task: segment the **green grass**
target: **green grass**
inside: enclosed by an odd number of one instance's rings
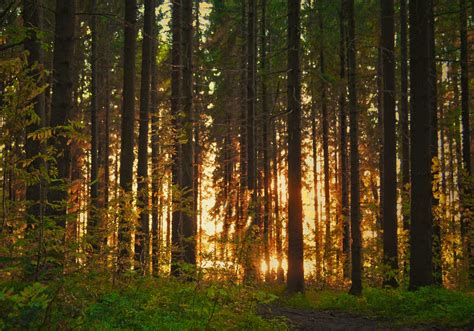
[[[381,289],[369,288],[365,289],[361,297],[355,297],[344,292],[327,290],[323,291],[308,290],[305,296],[301,295],[281,299],[282,304],[297,308],[308,309],[335,310],[345,311],[368,316],[375,316],[387,318],[398,324],[412,325],[419,324],[431,324],[448,327],[461,327],[474,324],[474,296],[470,294],[438,288],[425,287],[413,292],[400,289]]]

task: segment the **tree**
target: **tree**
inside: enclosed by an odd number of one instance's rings
[[[470,282],[474,283],[474,242],[469,231],[472,231],[472,222],[469,221],[473,206],[469,202],[472,192],[472,188],[469,183],[472,183],[471,155],[470,118],[469,93],[469,60],[468,45],[467,22],[467,9],[466,0],[460,0],[460,29],[461,51],[461,107],[462,129],[462,167],[464,171],[464,175],[467,179],[467,184],[461,183],[463,190],[462,202],[461,227],[461,233],[463,244],[464,252],[468,265]]]
[[[408,105],[408,68],[407,35],[407,0],[401,0],[400,4],[400,83],[400,125],[401,145],[400,152],[401,166],[402,206],[403,228],[405,230],[409,230],[409,212],[405,207],[409,202],[409,191],[407,188],[410,182],[410,169],[409,134],[409,123],[408,116],[409,112]]]
[[[331,230],[330,225],[331,221],[330,198],[330,180],[329,157],[329,127],[326,92],[326,78],[324,39],[324,26],[322,9],[322,5],[320,5],[319,29],[321,34],[320,39],[321,46],[320,49],[320,64],[321,86],[321,95],[322,125],[323,151],[324,173],[324,192],[325,200],[324,204],[325,208],[325,242],[324,255],[325,263],[329,269],[331,266],[330,262],[331,256],[330,257],[331,246]]]
[[[441,214],[439,210],[439,180],[437,179],[439,176],[439,167],[435,164],[439,164],[438,151],[438,145],[439,141],[438,136],[438,97],[437,80],[436,57],[435,28],[435,19],[433,10],[434,2],[431,0],[429,16],[429,35],[430,57],[430,94],[431,116],[431,158],[432,166],[431,170],[432,194],[433,218],[433,277],[435,284],[442,285],[442,271],[441,228]]]
[[[264,213],[263,217],[264,233],[264,252],[265,262],[267,266],[267,271],[265,278],[269,281],[270,273],[270,254],[271,216],[271,208],[272,202],[270,194],[270,181],[271,177],[270,170],[270,162],[269,151],[270,147],[269,132],[269,107],[267,89],[267,77],[268,73],[267,68],[267,40],[266,35],[267,33],[266,0],[262,0],[261,5],[262,9],[261,26],[261,80],[262,110],[263,122],[262,126],[263,158],[264,196]]]
[[[392,0],[381,0],[381,17],[382,37],[381,42],[383,69],[383,135],[383,149],[384,177],[382,181],[383,201],[383,234],[384,264],[390,267],[389,272],[385,279],[384,284],[393,287],[397,285],[394,272],[398,269],[397,244],[397,193],[396,158],[396,135],[395,128],[396,124],[395,115],[395,65],[394,42],[394,4]]]
[[[99,141],[98,110],[98,93],[97,50],[97,17],[94,13],[91,18],[91,55],[90,59],[91,67],[91,82],[90,87],[91,99],[90,112],[91,134],[91,180],[90,197],[91,203],[90,218],[87,225],[88,231],[88,235],[96,251],[98,247],[95,241],[98,239],[93,237],[97,235],[98,219],[97,212],[99,208],[99,185],[98,181],[99,165],[99,158],[98,145]],[[92,0],[91,12],[95,13],[97,8],[96,0]]]
[[[172,38],[171,61],[172,61],[171,84],[171,108],[172,124],[176,136],[180,131],[178,119],[181,107],[180,101],[182,93],[181,79],[182,51],[182,31],[181,26],[182,22],[181,15],[182,0],[175,0],[172,6],[172,20],[171,24]],[[173,202],[172,224],[171,242],[172,240],[171,263],[171,273],[176,276],[179,275],[179,268],[178,263],[183,261],[182,242],[182,215],[177,207],[179,202],[176,198],[177,192],[180,182],[180,172],[179,165],[181,153],[181,148],[178,138],[174,137],[174,149],[172,168]]]
[[[53,80],[50,123],[50,127],[59,127],[68,125],[68,119],[70,118],[73,106],[72,76],[74,48],[75,4],[75,0],[56,0],[55,17],[56,21],[55,28],[54,48],[53,57]],[[54,137],[51,143],[57,153],[56,158],[57,175],[53,180],[48,189],[48,201],[52,207],[49,214],[56,217],[56,223],[65,229],[66,223],[68,193],[66,187],[70,177],[70,150],[67,143],[67,139],[64,135]]]
[[[410,283],[409,288],[413,290],[419,287],[433,284],[432,245],[433,222],[432,211],[431,160],[431,126],[430,75],[429,14],[429,2],[421,0],[412,0],[409,5],[410,39],[410,61],[411,139],[411,193],[410,236]]]
[[[185,208],[182,212],[182,229],[184,257],[185,262],[192,265],[196,265],[196,224],[194,224],[195,219],[193,216],[194,209],[193,176],[193,109],[193,70],[192,66],[193,50],[193,11],[192,0],[182,0],[182,53],[183,57],[182,68],[182,72],[183,114],[181,128],[184,132],[185,141],[181,147],[182,154],[180,160],[181,176],[181,182],[179,186],[183,193],[182,199],[186,202]]]
[[[137,8],[136,0],[125,0],[125,11],[123,61],[123,87],[122,110],[120,169],[120,186],[123,192],[122,207],[125,208],[125,200],[131,199],[133,180],[134,146],[135,100],[135,68],[136,46],[136,32]],[[119,251],[118,272],[124,272],[130,268],[131,246],[131,231],[132,221],[127,214],[127,210],[121,210],[122,214],[120,220],[118,237],[119,243]]]
[[[159,141],[159,119],[158,84],[158,76],[157,60],[156,60],[158,48],[157,40],[159,37],[159,30],[157,24],[153,21],[153,32],[151,40],[152,44],[151,49],[151,68],[150,97],[151,119],[151,141],[152,187],[152,208],[151,212],[152,216],[152,274],[156,276],[159,271],[159,266],[160,244],[161,240],[160,235],[160,220],[161,214],[159,209],[160,199],[163,195],[162,188],[162,181],[160,181],[161,175],[159,165],[159,150],[160,146]]]
[[[350,235],[349,212],[348,181],[347,170],[348,170],[347,157],[347,122],[346,101],[347,89],[345,79],[346,81],[346,33],[345,19],[346,11],[343,0],[341,3],[339,22],[340,28],[339,50],[340,70],[339,74],[343,85],[340,87],[339,104],[340,138],[340,148],[341,154],[340,158],[341,180],[341,210],[343,225],[343,261],[344,259],[343,274],[344,278],[350,278],[350,262],[349,258],[350,250]]]
[[[355,295],[360,295],[362,291],[362,285],[361,274],[362,270],[361,245],[360,214],[360,179],[359,170],[358,119],[356,79],[356,56],[355,33],[354,6],[354,0],[345,0],[347,7],[348,31],[348,46],[347,44],[348,70],[349,104],[350,147],[350,181],[351,197],[350,201],[351,221],[351,236],[352,240],[351,249],[351,255],[352,265],[351,278],[352,284],[349,293]]]
[[[145,0],[142,54],[142,60],[140,94],[140,115],[138,145],[138,204],[140,208],[139,225],[135,234],[135,268],[146,274],[147,269],[149,252],[149,211],[148,206],[149,202],[148,173],[148,156],[150,100],[151,87],[150,83],[151,79],[152,53],[153,26],[155,15],[155,5],[154,0]]]
[[[289,196],[288,201],[288,270],[287,289],[289,293],[304,292],[304,271],[302,215],[301,180],[301,79],[300,56],[300,0],[288,0],[288,91],[288,123],[287,127],[288,137],[288,192]]]
[[[23,14],[24,26],[29,29],[27,36],[24,42],[24,46],[28,53],[28,66],[43,65],[44,57],[39,38],[37,34],[43,27],[43,13],[41,1],[27,0],[23,0]],[[27,220],[28,228],[32,228],[35,223],[41,219],[44,213],[44,203],[45,187],[44,179],[40,179],[39,181],[27,186],[25,199],[31,204],[28,210]],[[26,144],[26,150],[27,158],[34,160],[28,170],[30,173],[38,171],[45,171],[45,162],[38,158],[34,159],[40,152],[44,151],[44,145],[32,139],[27,139]],[[45,94],[41,93],[35,98],[34,109],[35,113],[38,117],[39,121],[30,125],[26,128],[28,135],[46,125]]]

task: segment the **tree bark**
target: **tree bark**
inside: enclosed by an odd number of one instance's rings
[[[438,153],[438,131],[437,80],[436,57],[435,30],[435,26],[433,8],[433,0],[430,1],[429,22],[430,72],[430,94],[431,116],[431,164],[433,165],[435,160],[439,160]],[[433,280],[436,285],[442,285],[442,277],[441,224],[440,225],[441,220],[439,206],[439,200],[438,196],[440,188],[438,179],[440,170],[439,169],[439,162],[437,168],[431,167],[432,196],[433,216]]]
[[[50,126],[55,127],[68,125],[68,119],[70,118],[73,107],[73,83],[72,74],[74,49],[75,5],[75,0],[56,0],[55,17],[56,21],[55,30],[53,61],[53,81],[51,111]],[[66,224],[67,206],[68,192],[66,187],[70,178],[71,153],[65,137],[53,137],[52,142],[57,154],[56,156],[57,176],[52,181],[48,191],[48,203],[57,205],[57,207],[52,207],[50,211],[51,216],[56,216],[56,221],[59,226],[65,228]]]
[[[464,255],[467,260],[469,275],[469,282],[474,283],[474,242],[472,238],[473,227],[471,222],[469,222],[469,218],[472,213],[473,206],[469,202],[472,198],[472,186],[471,149],[470,125],[469,84],[469,55],[467,27],[467,9],[466,0],[460,0],[460,28],[461,50],[461,111],[462,133],[462,166],[464,173],[461,180],[460,186],[462,189],[461,204],[461,233]]]
[[[409,288],[413,290],[419,287],[433,284],[432,239],[433,228],[432,205],[431,166],[431,128],[430,75],[429,15],[429,2],[422,0],[410,0],[410,67],[411,119],[411,186],[410,263],[410,283]]]
[[[324,39],[324,25],[322,12],[320,12],[319,23],[320,35],[320,65],[321,87],[321,96],[322,124],[323,152],[324,174],[324,194],[325,198],[324,202],[325,212],[325,234],[324,259],[325,273],[329,272],[331,268],[331,252],[332,248],[331,239],[331,229],[330,225],[331,221],[330,196],[330,180],[329,157],[329,126],[327,106],[325,74]]]
[[[181,82],[182,72],[181,68],[182,64],[182,31],[181,27],[182,21],[181,14],[182,0],[177,0],[172,3],[172,46],[171,55],[172,59],[171,88],[171,106],[172,126],[175,131],[175,135],[179,136],[180,128],[178,120],[182,105],[181,106],[182,89]],[[172,197],[171,248],[171,273],[175,276],[179,276],[179,263],[183,261],[182,242],[182,214],[179,209],[179,201],[175,196],[179,194],[176,190],[181,182],[181,178],[179,166],[181,154],[181,146],[178,139],[175,136],[174,141],[175,150],[173,155],[172,172],[172,189],[173,187]]]
[[[98,250],[97,240],[99,220],[98,216],[99,202],[99,181],[98,177],[99,171],[99,157],[98,144],[99,140],[98,111],[98,79],[97,64],[98,60],[97,51],[97,19],[96,15],[92,15],[91,20],[91,56],[90,60],[91,64],[91,83],[90,87],[91,99],[90,113],[91,133],[91,167],[90,190],[90,217],[87,224],[87,234],[94,251]],[[91,10],[94,14],[97,9],[97,5],[96,0],[92,0],[92,6]]]
[[[409,134],[409,121],[408,116],[409,112],[408,103],[408,54],[407,49],[408,45],[407,40],[407,0],[400,0],[400,70],[401,80],[400,115],[400,124],[401,146],[400,150],[401,154],[400,159],[401,157],[402,204],[403,229],[408,231],[410,226],[409,209],[407,206],[409,203],[410,193],[408,188],[410,181],[410,173]]]
[[[393,0],[381,0],[381,18],[382,38],[381,42],[383,73],[383,136],[384,144],[383,153],[384,177],[382,182],[383,200],[382,207],[383,205],[383,260],[385,265],[389,267],[388,273],[385,277],[384,284],[393,287],[397,287],[397,282],[395,277],[398,267],[397,245],[398,241],[397,232],[397,186],[396,163],[396,140],[395,97],[395,65],[394,42],[394,4]]]
[[[352,240],[351,251],[352,267],[351,276],[352,284],[349,293],[355,295],[360,295],[362,291],[362,274],[361,240],[360,217],[360,186],[358,138],[358,107],[356,83],[356,56],[355,33],[354,6],[354,0],[345,0],[347,3],[348,29],[348,47],[347,51],[348,57],[348,75],[349,97],[349,115],[350,137],[350,158],[351,204],[350,208],[351,212],[351,234]]]
[[[261,70],[262,74],[261,79],[262,111],[263,119],[262,131],[263,153],[263,169],[264,191],[264,213],[263,217],[264,235],[264,253],[267,270],[265,277],[267,281],[270,280],[270,240],[269,240],[271,233],[271,208],[270,181],[271,177],[270,170],[270,161],[269,154],[270,144],[268,128],[269,126],[269,113],[267,87],[267,76],[268,72],[267,67],[267,40],[266,35],[267,31],[266,22],[266,0],[261,0],[262,15],[261,20]]]
[[[151,50],[151,78],[150,95],[151,117],[151,154],[152,178],[151,182],[152,186],[152,209],[151,213],[152,217],[152,231],[151,235],[152,247],[152,274],[156,277],[159,273],[159,263],[161,235],[160,230],[160,224],[163,195],[162,188],[163,184],[161,170],[159,162],[159,118],[160,114],[159,110],[158,89],[158,71],[156,58],[158,50],[159,29],[157,24],[153,21],[153,36]]]
[[[135,269],[140,271],[143,275],[147,273],[149,256],[149,205],[148,157],[150,98],[150,90],[152,53],[151,52],[152,47],[153,29],[155,6],[154,0],[145,0],[144,5],[144,21],[142,51],[140,96],[140,103],[138,149],[138,168],[137,205],[141,208],[140,210],[138,226],[135,233]]]
[[[339,51],[340,63],[340,78],[342,84],[340,88],[339,101],[340,138],[340,147],[341,191],[341,208],[343,227],[343,277],[347,280],[350,276],[350,261],[349,257],[350,251],[350,236],[348,186],[348,176],[347,172],[348,168],[347,151],[347,125],[346,102],[347,87],[346,78],[346,48],[347,46],[345,42],[346,38],[345,17],[345,7],[343,1],[341,2],[340,17],[340,47]]]
[[[136,0],[125,0],[124,46],[124,51],[123,88],[122,111],[121,138],[120,171],[120,186],[123,192],[122,208],[125,209],[124,200],[131,202],[131,198],[133,179],[134,149],[135,100],[135,68],[136,46],[136,34],[137,4]],[[127,217],[127,211],[122,209],[120,218],[118,238],[119,243],[118,272],[124,272],[130,269],[131,247],[131,236],[132,220]]]
[[[303,230],[301,185],[301,79],[300,56],[300,0],[288,0],[288,97],[288,153],[288,252],[288,268],[287,291],[290,293],[304,292],[304,267],[303,244]]]
[[[196,230],[195,217],[192,215],[195,210],[194,206],[193,179],[193,158],[194,154],[193,141],[193,70],[192,66],[193,44],[193,11],[192,0],[182,0],[182,48],[183,60],[182,65],[183,69],[182,74],[183,115],[181,127],[184,130],[185,140],[181,147],[182,154],[180,159],[181,177],[180,189],[183,191],[182,199],[186,202],[184,210],[182,210],[182,219],[183,225],[182,229],[184,258],[184,262],[192,265],[196,265]]]
[[[43,28],[43,16],[42,1],[27,0],[23,0],[23,14],[24,26],[29,29],[27,37],[24,42],[24,47],[28,52],[28,64],[31,68],[34,65],[42,66],[44,61],[44,55],[38,37],[37,32]],[[40,175],[39,181],[27,186],[26,189],[26,199],[30,204],[27,211],[27,229],[29,230],[37,225],[41,226],[44,210],[44,200],[45,190],[44,175]],[[30,124],[26,129],[27,135],[45,126],[46,126],[45,95],[46,94],[42,93],[34,99],[34,111],[39,119],[39,123]],[[32,159],[45,149],[44,145],[37,141],[27,138],[25,147],[26,151],[26,158]],[[28,170],[29,173],[40,171],[41,172],[46,170],[46,165],[44,161],[37,157],[31,164]]]

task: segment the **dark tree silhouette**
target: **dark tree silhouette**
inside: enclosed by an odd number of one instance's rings
[[[351,251],[352,270],[351,275],[352,284],[349,293],[355,295],[360,295],[362,291],[362,275],[361,240],[360,217],[360,188],[358,130],[358,113],[356,81],[356,56],[355,33],[354,6],[354,0],[346,0],[347,4],[348,34],[348,47],[347,51],[348,63],[349,108],[350,144],[350,178],[351,198],[350,202],[351,218],[351,236],[352,240]]]
[[[395,273],[398,267],[397,246],[397,187],[396,164],[396,140],[395,97],[395,65],[394,42],[394,4],[393,0],[381,0],[381,26],[382,30],[381,41],[383,72],[383,144],[384,146],[383,151],[384,177],[382,181],[383,201],[383,254],[384,264],[390,267],[390,271],[384,281],[385,285],[396,286],[397,282],[395,278]]]
[[[288,201],[288,270],[287,289],[289,293],[304,292],[303,240],[303,231],[301,185],[301,79],[300,56],[300,0],[288,0],[288,92],[288,192],[289,196]]]
[[[415,289],[419,287],[433,284],[432,245],[433,222],[432,209],[431,162],[431,132],[430,71],[429,14],[430,2],[422,0],[410,0],[410,62],[411,128],[411,197],[410,252],[410,289]]]
[[[123,199],[130,199],[132,190],[133,180],[134,146],[135,103],[135,68],[136,46],[136,32],[137,8],[136,0],[125,0],[124,48],[123,88],[122,109],[121,138],[120,171],[120,186],[125,195]],[[131,231],[132,221],[126,217],[126,211],[122,209],[122,215],[120,221],[118,237],[119,243],[119,254],[118,269],[120,273],[130,269],[131,247]]]

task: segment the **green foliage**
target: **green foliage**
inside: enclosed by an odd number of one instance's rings
[[[344,292],[328,291],[309,291],[305,296],[299,295],[284,299],[283,304],[297,308],[350,311],[358,314],[376,316],[387,318],[401,324],[432,324],[440,326],[460,327],[474,324],[474,297],[470,294],[438,288],[426,287],[413,292],[398,289],[394,290],[369,288],[365,289],[361,297],[352,296]]]
[[[100,297],[98,301],[87,308],[83,323],[85,329],[115,330],[119,329],[166,330],[200,330],[209,329],[213,330],[270,329],[283,329],[286,327],[275,321],[267,321],[255,314],[255,308],[257,304],[267,302],[273,297],[263,292],[250,292],[243,288],[226,284],[211,284],[182,283],[171,280],[144,280],[119,291],[115,290]]]
[[[48,305],[49,301],[48,295],[46,293],[46,286],[39,283],[34,283],[16,291],[13,287],[0,289],[0,329],[17,329],[31,328],[37,326],[44,312]]]
[[[176,280],[128,277],[122,278],[114,284],[102,273],[91,273],[86,277],[78,275],[68,277],[59,282],[47,286],[37,283],[27,287],[15,289],[5,286],[0,292],[0,329],[35,329],[39,328],[54,329],[113,330],[287,330],[287,325],[278,320],[267,320],[256,314],[257,305],[273,302],[277,296],[258,290],[246,288],[228,283],[218,283],[180,282]]]

